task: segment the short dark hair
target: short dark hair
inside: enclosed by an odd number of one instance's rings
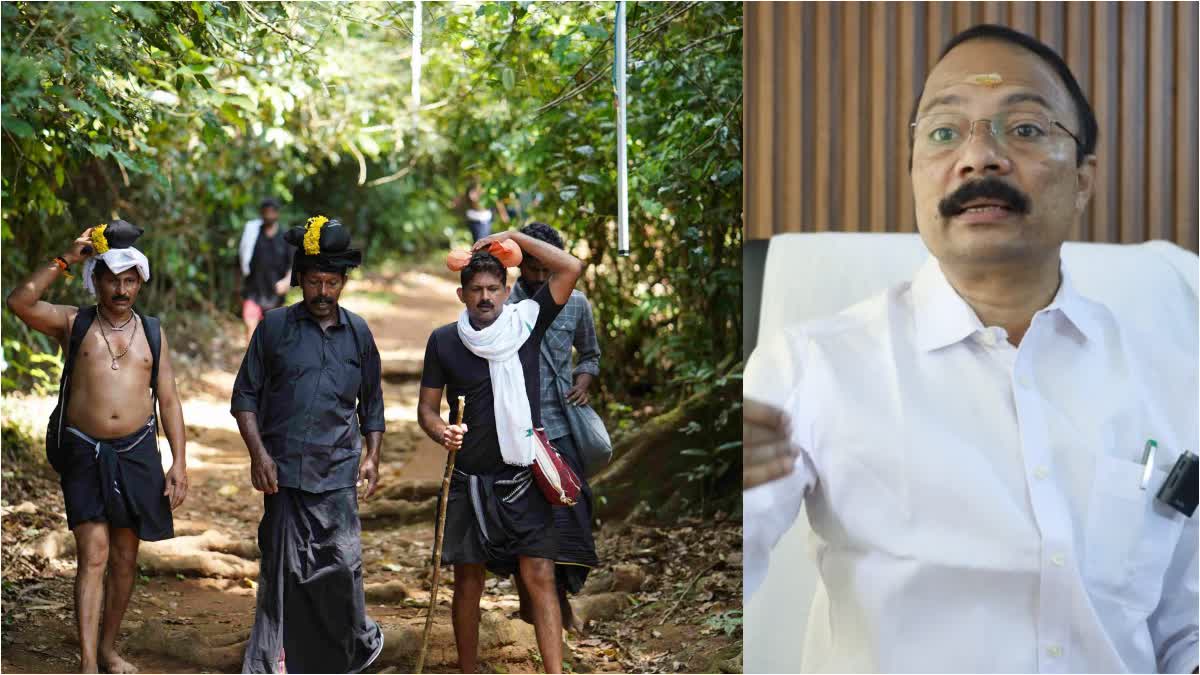
[[[261,211],[269,207],[278,210],[280,209],[280,204],[278,200],[272,197],[267,197],[262,200],[259,205],[259,210]]]
[[[564,241],[560,233],[554,228],[545,223],[537,222],[531,222],[520,230],[523,234],[555,246],[560,249],[565,249]]]
[[[952,49],[965,42],[975,39],[993,39],[1007,42],[1024,48],[1032,52],[1053,68],[1065,85],[1072,100],[1081,126],[1076,144],[1077,166],[1088,156],[1094,154],[1098,139],[1098,125],[1093,108],[1064,59],[1055,50],[1031,36],[1004,26],[992,24],[979,24],[959,33],[950,39],[938,58],[939,63]],[[910,125],[915,122],[924,86],[914,101],[909,120]],[[912,167],[913,136],[909,134],[909,171]]]
[[[497,276],[503,284],[507,282],[507,272],[505,267],[498,258],[485,251],[475,252],[468,264],[460,271],[460,286],[465,289],[473,278],[478,274],[491,274]]]

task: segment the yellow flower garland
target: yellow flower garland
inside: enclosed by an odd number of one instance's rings
[[[98,255],[106,253],[110,248],[104,233],[108,223],[97,225],[93,230],[90,236],[96,253]]]
[[[303,247],[307,255],[320,255],[320,247],[319,243],[322,227],[328,220],[326,217],[319,215],[308,219],[306,226],[306,231],[303,240]]]

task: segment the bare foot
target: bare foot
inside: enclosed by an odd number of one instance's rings
[[[88,663],[81,660],[80,667],[78,672],[83,673],[99,673],[100,671],[98,667],[95,663]]]
[[[573,610],[573,608],[565,596],[560,596],[560,612],[564,629],[570,634],[581,638],[585,633],[585,626],[582,620]]]
[[[101,654],[100,659],[104,672],[118,674],[128,674],[137,673],[138,669],[115,652],[108,654]]]

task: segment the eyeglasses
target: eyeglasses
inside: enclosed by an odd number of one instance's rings
[[[912,137],[914,155],[924,157],[936,157],[957,149],[972,135],[980,122],[987,122],[989,132],[999,145],[1014,152],[1023,153],[1037,153],[1044,152],[1053,145],[1058,129],[1066,133],[1075,142],[1077,149],[1082,146],[1077,136],[1059,122],[1042,113],[1036,112],[1017,111],[998,113],[989,118],[973,120],[964,115],[956,113],[935,113],[921,117],[910,125]]]

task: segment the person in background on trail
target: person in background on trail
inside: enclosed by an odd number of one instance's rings
[[[245,224],[239,246],[239,261],[242,277],[242,316],[248,340],[267,311],[281,305],[288,290],[291,274],[292,246],[285,241],[278,228],[279,204],[274,198],[266,198],[260,204],[260,218],[251,220]]]
[[[454,203],[455,208],[462,211],[468,227],[472,234],[473,242],[477,242],[491,234],[493,215],[493,209],[485,206],[484,201],[485,191],[481,181],[478,177],[472,177],[469,181],[467,190]],[[495,209],[501,219],[506,225],[509,221],[509,214],[503,203],[498,202]]]
[[[547,436],[582,481],[581,498],[575,506],[554,509],[555,525],[559,542],[556,570],[556,584],[564,627],[575,632],[582,632],[584,627],[575,615],[567,598],[567,593],[577,594],[582,588],[591,569],[598,564],[592,529],[593,500],[591,490],[586,481],[583,460],[573,441],[563,407],[563,399],[569,405],[586,405],[589,400],[589,388],[599,373],[600,353],[591,306],[585,294],[573,289],[566,305],[546,330],[540,355],[541,383],[541,420]],[[519,267],[520,275],[508,299],[509,304],[532,298],[548,279],[550,271],[533,255],[525,255]],[[534,222],[521,229],[524,234],[562,249],[565,245],[560,233],[546,223]],[[531,623],[528,592],[518,574],[515,581],[521,600],[521,618]],[[578,354],[578,362],[572,370],[572,346]]]
[[[481,594],[487,569],[501,576],[519,574],[530,597],[530,613],[544,667],[547,673],[562,672],[562,620],[555,584],[554,562],[559,554],[553,508],[530,477],[532,429],[541,426],[539,349],[544,335],[567,303],[584,265],[560,248],[520,232],[505,232],[479,240],[461,270],[458,297],[466,305],[457,322],[437,328],[428,339],[419,397],[418,420],[422,429],[436,442],[458,453],[446,511],[442,561],[454,568],[453,624],[460,669],[469,673],[477,670]],[[516,242],[525,255],[536,257],[548,272],[545,283],[529,300],[508,306],[507,265],[489,251],[494,243]],[[456,396],[466,397],[462,425],[449,425],[439,414],[444,389],[451,406],[451,420],[457,412]]]
[[[185,428],[166,336],[156,318],[142,315],[133,308],[143,284],[150,279],[149,260],[132,245],[143,230],[121,219],[85,230],[66,252],[42,265],[7,297],[7,307],[28,326],[59,341],[66,357],[59,400],[48,431],[47,452],[51,465],[59,473],[68,525],[75,537],[78,564],[75,583],[75,609],[80,651],[80,672],[132,673],[137,669],[119,654],[115,645],[134,584],[139,543],[174,537],[172,511],[184,501],[188,490],[185,455]],[[81,261],[84,287],[96,298],[96,305],[84,307],[51,304],[41,299],[49,286]],[[174,458],[170,469],[164,477],[157,441],[155,402]]]
[[[376,491],[381,441],[385,429],[379,352],[365,320],[338,305],[350,269],[361,265],[361,251],[350,249],[350,234],[341,223],[318,215],[283,235],[295,248],[290,284],[302,288],[302,302],[268,311],[252,335],[233,387],[231,409],[250,455],[252,485],[266,496],[257,540],[262,554],[254,624],[243,662],[243,672],[360,672],[377,658],[385,640],[380,626],[366,615],[357,498],[367,499]]]

